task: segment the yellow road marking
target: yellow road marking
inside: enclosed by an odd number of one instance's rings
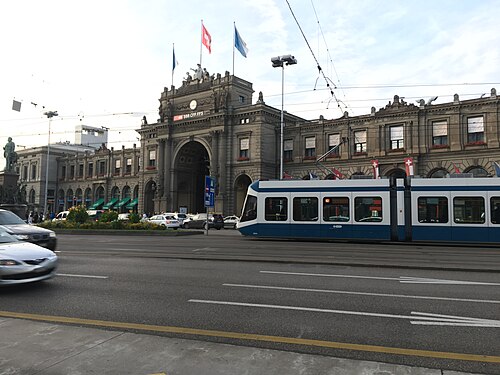
[[[335,342],[320,340],[253,334],[179,327],[141,324],[76,318],[69,317],[45,315],[0,311],[0,317],[17,318],[56,323],[66,323],[99,327],[129,329],[152,332],[171,333],[212,337],[218,337],[236,339],[310,346],[329,348],[345,350],[350,350],[388,354],[457,360],[491,363],[500,363],[500,356],[493,356],[474,354],[446,352],[380,346]]]

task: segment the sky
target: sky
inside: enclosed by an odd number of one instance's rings
[[[281,108],[281,69],[272,68],[271,57],[290,54],[296,57],[298,64],[284,67],[284,110],[306,119],[338,119],[346,111],[352,116],[368,114],[371,107],[382,108],[397,94],[409,103],[438,96],[436,103],[452,102],[454,93],[464,100],[489,95],[492,87],[500,91],[500,0],[421,0],[417,1],[387,0],[219,0],[215,1],[177,0],[18,0],[0,2],[0,48],[3,56],[0,71],[0,143],[4,146],[9,135],[16,144],[16,150],[46,145],[49,137],[49,122],[43,112],[56,111],[60,114],[51,121],[50,142],[74,142],[74,129],[77,124],[109,128],[109,146],[118,149],[140,143],[136,129],[140,128],[142,116],[146,115],[149,123],[157,122],[160,95],[165,87],[180,86],[187,72],[199,62],[212,74],[228,72],[235,75],[253,83],[255,103],[261,90],[266,104]],[[249,50],[246,58],[233,48],[234,24]],[[201,45],[201,22],[212,36],[211,53]],[[22,102],[20,112],[11,110],[13,99]],[[178,64],[172,74],[172,55],[174,47]],[[0,157],[0,170],[5,166],[5,159]]]

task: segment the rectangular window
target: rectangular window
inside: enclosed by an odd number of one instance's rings
[[[66,166],[63,165],[61,169],[61,178],[64,179],[66,178]]]
[[[244,160],[248,160],[249,156],[249,138],[244,138],[240,139],[240,144],[239,159]]]
[[[74,179],[75,177],[75,167],[76,166],[72,165],[70,167],[70,179]]]
[[[127,158],[126,161],[126,168],[125,172],[129,174],[131,173],[132,169],[132,160],[131,158]]]
[[[156,165],[156,150],[150,150],[149,153],[149,157],[148,166],[151,167],[155,167]]]
[[[329,156],[338,156],[339,154],[340,147],[335,147],[338,146],[340,143],[340,134],[330,134],[328,137],[328,150],[331,150],[332,148],[336,148],[327,155]]]
[[[106,171],[106,165],[105,161],[100,161],[98,162],[99,164],[99,168],[98,173],[100,176],[104,176]]]
[[[306,137],[305,140],[305,157],[308,158],[315,158],[316,154],[315,145],[315,137]]]
[[[36,179],[37,165],[32,165],[31,168],[31,180],[35,180]]]
[[[447,145],[448,143],[448,137],[447,133],[448,127],[447,121],[437,121],[432,123],[432,145],[435,146],[440,146]]]
[[[93,164],[94,163],[90,162],[88,164],[88,177],[93,177],[94,170],[93,169]]]
[[[115,165],[114,172],[115,174],[119,174],[121,169],[121,161],[120,159],[116,159],[115,161]]]
[[[418,197],[418,221],[421,223],[447,223],[449,219],[448,218],[448,199],[445,197]]]
[[[355,206],[355,220],[358,222],[378,222],[382,221],[382,197],[356,197],[354,202]]]
[[[493,197],[490,199],[491,215],[491,222],[494,224],[500,224],[500,197]]]
[[[240,124],[248,124],[249,122],[249,118],[242,118],[244,119],[240,119]]]
[[[293,159],[293,140],[289,139],[291,140],[284,140],[284,156],[283,156],[285,161],[292,161]]]
[[[83,178],[84,174],[84,166],[83,164],[79,164],[78,176],[79,178]]]
[[[354,134],[354,141],[355,153],[366,153],[367,151],[367,133],[366,129],[361,131],[355,131]]]
[[[294,197],[293,200],[293,221],[318,221],[318,198],[314,197]]]
[[[458,224],[483,224],[485,221],[485,203],[483,197],[455,197],[453,200],[454,218],[454,222]]]
[[[21,177],[25,180],[27,180],[28,176],[28,166],[26,165],[24,166],[23,167],[23,177]]]
[[[287,204],[288,200],[284,197],[269,197],[265,199],[265,221],[288,221],[287,210]]]
[[[484,142],[484,125],[482,115],[477,117],[471,117],[467,119],[467,143],[480,143]]]
[[[346,222],[350,220],[349,207],[349,198],[345,197],[323,197],[323,220],[330,222]]]
[[[390,129],[390,148],[391,150],[395,150],[404,148],[404,128],[401,124],[400,126],[391,126]]]

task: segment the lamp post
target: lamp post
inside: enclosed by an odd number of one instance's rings
[[[272,66],[276,68],[277,67],[282,67],[282,98],[281,109],[280,132],[280,174],[279,179],[281,180],[283,177],[283,167],[284,145],[284,65],[293,65],[297,64],[297,60],[294,56],[290,55],[284,55],[280,56],[271,58]]]
[[[58,115],[57,111],[49,111],[44,113],[44,115],[48,117],[49,123],[48,134],[47,155],[46,165],[45,182],[45,187],[44,212],[45,217],[49,217],[47,216],[48,194],[48,190],[49,170],[50,148],[50,141],[51,125],[52,117],[58,116]]]

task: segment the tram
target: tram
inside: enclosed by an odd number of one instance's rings
[[[408,177],[403,179],[315,180],[291,180],[257,181],[249,185],[238,228],[243,235],[260,238],[282,238],[338,240],[450,242],[469,243],[500,243],[500,178],[455,178],[429,179]]]

